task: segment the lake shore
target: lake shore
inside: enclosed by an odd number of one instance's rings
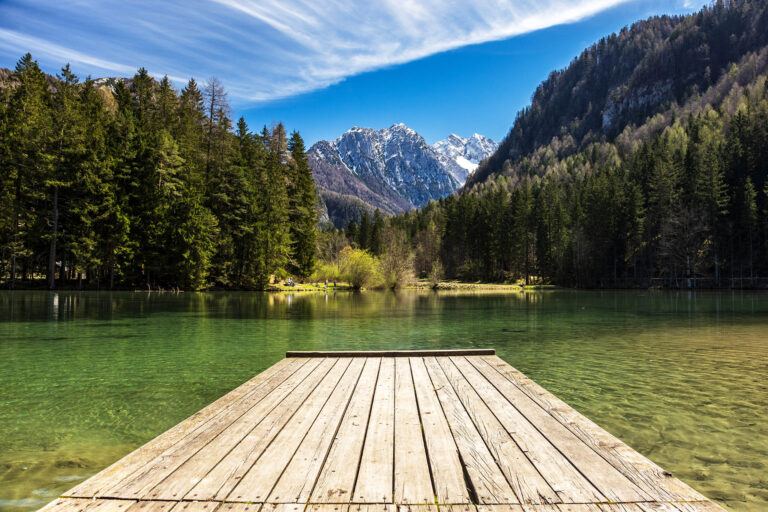
[[[440,281],[436,287],[426,279],[417,279],[401,289],[408,290],[437,291],[487,291],[517,293],[525,291],[548,289],[563,289],[555,285],[523,285],[515,283],[502,283],[472,282],[453,280]],[[346,283],[329,283],[326,289],[324,282],[296,283],[293,287],[284,283],[272,284],[264,290],[258,290],[246,288],[220,288],[214,287],[198,292],[243,291],[269,292],[286,293],[306,293],[332,291],[356,291],[353,287]],[[112,290],[102,287],[87,286],[79,287],[77,282],[68,282],[60,285],[58,282],[55,291],[119,291],[180,293],[190,291],[176,288],[113,288]],[[19,291],[47,291],[47,282],[43,279],[28,281],[17,281],[13,289]],[[1,283],[0,289],[9,290],[9,283]],[[382,286],[362,289],[364,290],[383,290]]]

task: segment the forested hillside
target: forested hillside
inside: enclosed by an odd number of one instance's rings
[[[497,153],[482,167],[462,193],[391,220],[410,235],[416,253],[428,245],[450,277],[491,280],[540,278],[544,282],[575,286],[764,286],[768,271],[768,53],[767,1],[718,2],[689,17],[649,19],[603,40],[583,53],[567,70],[555,73],[537,89],[531,107],[522,112]]]
[[[288,136],[282,123],[253,134],[242,118],[233,127],[225,91],[215,78],[200,88],[193,79],[178,93],[165,78],[158,83],[141,68],[133,78],[81,82],[66,66],[56,80],[44,74],[30,55],[25,55],[0,83],[0,278],[13,288],[18,281],[45,278],[51,290],[59,283],[74,282],[94,288],[133,287],[145,288],[266,287],[271,276],[285,274],[308,275],[313,270],[316,251],[316,197],[303,142],[297,131]]]
[[[643,125],[648,118],[658,113],[666,112],[704,93],[750,52],[758,52],[768,44],[768,4],[763,0],[719,0],[690,16],[658,16],[637,22],[615,34],[603,38],[577,56],[566,69],[554,72],[536,88],[530,105],[519,113],[508,135],[501,143],[498,151],[469,178],[468,186],[480,183],[493,174],[516,174],[531,155],[544,147],[556,158],[563,158],[582,150],[594,142],[612,142],[629,126]]]

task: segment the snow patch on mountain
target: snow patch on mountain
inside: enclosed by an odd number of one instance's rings
[[[309,160],[317,183],[339,193],[358,195],[349,186],[349,182],[344,182],[344,190],[338,190],[331,183],[338,185],[341,181],[337,176],[348,172],[357,178],[374,194],[387,199],[387,206],[391,207],[398,203],[405,206],[400,211],[425,205],[431,200],[444,197],[454,192],[462,184],[455,177],[460,168],[456,162],[448,161],[431,146],[417,132],[400,123],[380,130],[358,127],[350,129],[333,142],[321,141],[312,146],[309,151]],[[385,206],[374,202],[375,207]],[[331,173],[336,175],[335,179],[331,179]]]
[[[457,165],[449,167],[454,170],[458,169],[458,172],[453,174],[454,178],[462,184],[466,181],[467,176],[474,171],[482,160],[488,157],[495,152],[498,147],[498,143],[489,138],[476,133],[467,138],[461,137],[455,134],[451,134],[444,139],[434,144],[433,148],[444,157],[444,159]]]

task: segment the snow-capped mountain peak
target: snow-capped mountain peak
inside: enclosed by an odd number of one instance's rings
[[[427,204],[430,200],[442,198],[456,191],[465,181],[468,174],[496,148],[496,142],[476,134],[466,139],[454,134],[433,146],[428,144],[421,135],[401,122],[386,128],[377,130],[358,126],[352,128],[333,141],[319,141],[310,148],[308,155],[315,182],[328,205],[329,214],[343,210],[350,204],[348,200],[342,200],[337,196],[354,197],[386,213],[397,213]]]
[[[382,196],[375,200],[375,206],[391,213],[425,205],[429,200],[441,198],[454,192],[462,184],[454,178],[455,164],[450,162],[447,168],[443,157],[416,132],[402,123],[378,130],[369,128],[355,127],[349,130],[332,142],[320,141],[309,150],[309,160],[318,185],[338,193],[353,194],[363,186],[371,192],[371,196]],[[361,183],[345,181],[341,184],[340,177],[350,173]]]
[[[495,152],[498,147],[498,143],[487,137],[476,133],[467,138],[452,133],[449,136],[433,145],[435,150],[449,160],[453,161],[461,169],[461,173],[453,176],[463,184],[469,174],[475,170],[480,162]]]

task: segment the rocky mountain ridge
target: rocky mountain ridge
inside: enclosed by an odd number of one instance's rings
[[[467,138],[462,137],[453,133],[444,139],[434,144],[433,147],[436,151],[459,166],[460,171],[454,174],[454,177],[463,184],[467,178],[478,166],[480,162],[495,152],[498,147],[498,143],[487,137],[476,133]]]
[[[332,221],[339,227],[361,216],[366,211],[380,210],[386,214],[398,213],[423,206],[429,202],[450,195],[462,186],[471,169],[496,149],[495,142],[476,134],[466,139],[453,135],[434,146],[429,145],[422,136],[402,123],[378,130],[355,126],[333,141],[318,140],[308,151],[308,158],[319,193],[325,202]],[[349,215],[334,216],[332,212],[345,212]],[[347,201],[350,205],[338,205],[338,201]],[[352,199],[361,200],[369,209]]]

